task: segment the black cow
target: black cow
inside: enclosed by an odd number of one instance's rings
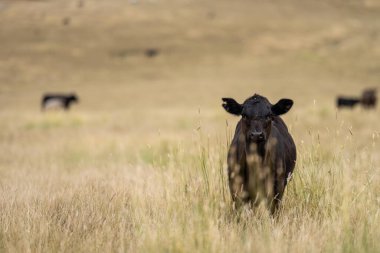
[[[356,98],[346,97],[338,97],[337,100],[337,106],[338,108],[347,107],[352,108],[356,105],[360,103],[360,99]]]
[[[360,104],[366,109],[375,108],[377,102],[376,89],[365,89],[362,94],[361,98],[359,97],[347,97],[339,96],[336,101],[337,105],[338,108],[347,107],[351,109],[355,106],[355,105]]]
[[[249,98],[241,105],[232,98],[221,98],[224,102],[222,105],[227,112],[241,117],[236,127],[235,133],[228,154],[228,168],[229,186],[233,201],[239,206],[243,203],[251,203],[256,205],[265,200],[273,215],[278,208],[288,181],[294,169],[296,161],[296,147],[285,123],[279,116],[289,111],[293,105],[293,101],[289,99],[281,99],[274,106],[264,97],[256,94]]]
[[[157,56],[159,52],[159,50],[155,48],[149,48],[145,50],[145,53],[146,57],[151,58]]]
[[[72,93],[70,94],[44,94],[42,98],[41,104],[41,108],[42,110],[55,108],[56,109],[60,109],[69,110],[72,103],[76,103],[80,102],[76,94]]]

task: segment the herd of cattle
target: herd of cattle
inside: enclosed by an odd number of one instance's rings
[[[286,186],[292,175],[296,162],[296,146],[291,136],[285,123],[280,117],[291,109],[294,102],[290,99],[281,99],[276,104],[271,104],[268,99],[262,96],[256,94],[247,99],[241,104],[231,98],[222,98],[223,102],[222,106],[229,113],[241,117],[237,124],[234,136],[230,145],[227,159],[229,186],[232,199],[236,206],[240,206],[245,203],[256,206],[264,201],[272,214],[276,213],[280,205]],[[80,102],[78,96],[74,93],[68,94],[47,94],[43,95],[41,105],[43,110],[53,108],[58,108],[66,110],[70,109],[71,104]],[[376,89],[368,89],[363,92],[362,97],[337,97],[337,108],[347,107],[351,108],[360,103],[364,108],[374,108],[377,102]]]

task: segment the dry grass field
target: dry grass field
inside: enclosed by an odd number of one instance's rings
[[[39,1],[0,0],[0,252],[316,252],[380,252],[380,125],[379,110],[354,109],[337,111],[334,98],[339,94],[356,95],[367,87],[380,87],[380,3],[376,0],[326,0],[314,1],[292,0],[142,0],[137,2],[122,0],[43,0]],[[233,210],[228,190],[226,168],[226,151],[238,118],[228,115],[221,106],[221,97],[228,96],[241,101],[254,93],[265,95],[273,103],[283,97],[292,98],[296,104],[284,118],[297,144],[298,158],[294,176],[287,189],[279,215],[273,219],[264,208]],[[43,92],[76,91],[81,101],[68,112],[52,111],[44,113],[40,112],[40,100]],[[143,54],[146,48],[158,48],[160,54],[149,59]]]

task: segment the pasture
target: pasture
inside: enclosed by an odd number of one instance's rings
[[[148,1],[100,0],[74,1],[70,0],[20,1],[2,0],[0,7],[0,252],[360,252],[380,252],[380,124],[379,109],[365,110],[360,107],[349,110],[336,110],[335,95],[359,95],[365,87],[380,87],[380,4],[374,0],[271,1],[225,0],[156,0]],[[226,168],[226,153],[238,119],[226,113],[221,106],[221,97],[233,97],[240,101],[255,93],[264,95],[273,103],[284,97],[294,99],[294,107],[283,117],[297,145],[297,163],[292,180],[287,187],[279,215],[274,219],[264,208],[233,210],[228,188]],[[44,92],[74,92],[78,94],[80,101],[67,112],[56,111],[40,112],[40,99]],[[145,51],[156,47],[160,52],[154,57],[147,57]]]

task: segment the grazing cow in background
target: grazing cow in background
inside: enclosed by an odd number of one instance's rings
[[[145,53],[146,57],[151,58],[157,56],[159,52],[159,50],[154,48],[149,48],[145,50]]]
[[[376,107],[377,99],[376,93],[376,89],[365,89],[362,94],[361,98],[359,97],[345,97],[339,96],[336,101],[337,101],[337,106],[338,108],[347,107],[351,109],[357,104],[361,104],[364,108],[368,109]]]
[[[337,100],[337,106],[338,108],[345,107],[353,108],[356,104],[360,103],[360,99],[354,98],[342,97],[338,97]]]
[[[69,110],[72,103],[76,103],[80,102],[76,94],[72,93],[70,94],[44,94],[42,98],[41,104],[41,108],[42,110],[49,109],[60,109]]]
[[[369,108],[373,108],[375,107],[377,102],[376,89],[367,89],[363,91],[362,96],[361,102],[363,106],[363,107],[369,109]]]
[[[296,161],[296,147],[285,123],[279,116],[289,111],[293,104],[293,101],[289,99],[282,99],[273,105],[264,97],[256,94],[249,98],[241,105],[232,98],[222,98],[224,103],[222,105],[226,111],[234,115],[241,117],[236,127],[235,133],[228,154],[228,168],[229,186],[233,201],[238,205],[245,203],[251,203],[256,205],[265,200],[273,215],[278,208],[288,181],[294,169]]]

